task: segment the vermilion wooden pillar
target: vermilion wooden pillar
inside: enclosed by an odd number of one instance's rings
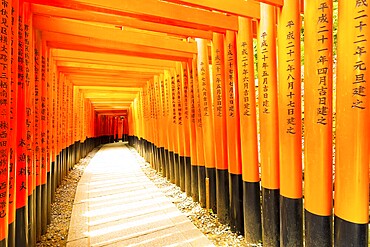
[[[11,55],[10,51],[11,47],[10,33],[11,21],[11,15],[9,14],[11,10],[11,4],[7,4],[3,1],[0,6],[1,10],[1,16],[2,20],[0,27],[2,31],[0,44],[2,48],[0,52],[0,78],[1,82],[0,89],[0,246],[7,246],[8,240],[8,229],[9,195],[9,153],[12,136],[10,136],[10,119],[11,73]]]
[[[172,117],[171,90],[171,80],[170,76],[169,71],[165,71],[164,74],[164,78],[166,94],[165,93],[166,99],[166,123],[165,128],[166,126],[167,143],[167,147],[168,153],[167,158],[168,164],[166,172],[167,181],[168,180],[172,182],[174,181],[174,174],[173,153],[172,136],[173,138],[172,131]]]
[[[190,112],[189,99],[190,95],[189,88],[189,62],[182,62],[183,76],[183,84],[182,88],[183,102],[183,117],[184,139],[183,138],[184,145],[184,155],[185,159],[184,176],[185,183],[184,185],[187,196],[191,196],[191,161],[190,142],[191,144],[190,137]]]
[[[198,194],[199,202],[202,207],[206,207],[206,179],[205,181],[206,175],[205,168],[204,147],[203,128],[201,107],[202,107],[200,98],[201,92],[198,79],[197,66],[197,60],[193,58],[193,77],[194,75],[193,83],[195,103],[195,107],[196,129],[196,135],[197,155],[197,159],[198,171],[197,175],[198,183]]]
[[[51,202],[55,202],[55,193],[57,185],[58,164],[59,156],[58,149],[57,130],[58,130],[57,121],[58,117],[57,112],[57,78],[55,62],[51,64],[52,74],[51,84],[52,104],[52,137],[52,152],[53,154],[52,159],[53,161],[51,165],[51,172],[52,176],[51,181],[51,185],[52,189],[51,194]]]
[[[179,168],[178,172],[179,174],[179,178],[180,190],[185,191],[185,149],[184,128],[185,124],[184,119],[184,97],[183,93],[184,83],[184,78],[182,65],[179,61],[176,64],[176,92],[177,98],[176,96],[177,119],[177,126],[178,136],[177,141],[179,149]]]
[[[283,246],[303,246],[303,219],[302,210],[303,206],[302,197],[302,147],[301,114],[301,79],[300,44],[300,33],[301,23],[299,6],[299,2],[294,0],[285,0],[282,8],[278,9],[278,57],[279,61],[278,65],[279,85],[279,124],[280,190],[280,241]]]
[[[166,151],[167,147],[166,128],[166,109],[165,95],[166,91],[164,81],[164,75],[160,73],[158,80],[159,85],[158,92],[159,93],[158,98],[159,110],[158,115],[159,115],[160,137],[160,148],[159,153],[160,151],[161,166],[162,176],[165,177],[167,176],[167,158]]]
[[[369,206],[369,171],[370,121],[369,88],[368,84],[370,77],[367,71],[370,67],[369,41],[370,37],[370,29],[369,25],[370,7],[367,1],[345,0],[338,0],[338,49],[336,115],[336,153],[335,176],[334,215],[334,246],[368,246]]]
[[[198,172],[197,151],[196,128],[196,107],[195,94],[194,79],[197,77],[193,74],[196,73],[193,69],[195,66],[195,59],[188,62],[189,72],[189,99],[188,97],[190,113],[190,124],[189,128],[190,134],[190,144],[191,166],[191,196],[193,200],[197,202],[199,200],[198,183]]]
[[[225,67],[224,40],[224,34],[213,33],[212,54],[213,89],[214,115],[214,133],[215,139],[214,143],[215,153],[216,175],[216,187],[217,209],[217,215],[220,221],[224,223],[229,223],[230,217],[229,192],[228,158],[227,153],[227,139],[226,116],[226,94]]]
[[[239,104],[238,81],[237,61],[236,38],[236,33],[232,31],[226,31],[225,40],[225,47],[224,51],[225,57],[225,64],[226,96],[226,101],[227,109],[226,113],[227,135],[227,146],[228,162],[229,180],[230,202],[230,223],[233,230],[240,233],[244,232],[243,215],[243,199],[242,166],[241,157],[240,134],[240,121]]]
[[[239,98],[240,114],[240,129],[243,184],[243,201],[244,223],[244,234],[247,242],[256,244],[262,241],[261,206],[260,193],[260,180],[259,171],[258,150],[257,129],[256,106],[255,81],[253,45],[253,40],[252,19],[239,17],[239,29],[237,39],[238,61]]]
[[[171,163],[170,176],[170,180],[173,184],[180,181],[175,179],[178,177],[176,175],[178,167],[178,155],[176,155],[178,151],[177,145],[177,141],[176,120],[176,81],[175,74],[173,70],[171,70],[170,73],[170,88],[169,86],[170,94],[170,110],[171,118],[170,116],[171,135],[172,151],[173,151],[171,159],[172,159]]]
[[[28,224],[28,191],[33,188],[29,188],[28,181],[27,152],[27,148],[26,144],[27,138],[26,120],[25,87],[25,70],[24,57],[25,59],[24,41],[25,33],[24,35],[23,2],[20,1],[18,11],[19,16],[17,17],[19,21],[18,30],[18,42],[17,83],[18,87],[17,108],[17,138],[16,175],[16,239],[15,246],[27,246],[31,243],[29,241]]]
[[[50,166],[48,154],[49,153],[48,138],[48,122],[47,116],[48,114],[47,110],[48,100],[47,90],[48,92],[47,70],[47,56],[48,50],[44,41],[42,41],[41,65],[41,86],[40,91],[41,95],[40,100],[40,120],[41,134],[40,138],[41,148],[41,201],[41,234],[45,234],[47,229],[48,207],[48,201],[47,178],[48,170]]]
[[[11,82],[10,89],[11,87],[10,100],[10,130],[9,135],[11,136],[10,143],[10,148],[9,183],[9,204],[8,221],[9,225],[8,236],[8,246],[15,247],[16,237],[15,220],[16,212],[17,190],[16,181],[17,157],[17,125],[18,121],[17,116],[17,111],[18,83],[18,64],[17,59],[13,58],[18,58],[18,0],[12,1],[11,28],[11,47],[10,54],[13,59],[11,60]]]
[[[41,217],[42,213],[41,202],[41,178],[42,174],[41,169],[42,169],[41,134],[42,130],[41,115],[41,100],[42,90],[41,67],[41,46],[42,48],[41,39],[41,33],[35,30],[34,37],[34,73],[34,96],[35,94],[34,103],[34,128],[33,137],[34,145],[33,151],[35,167],[36,183],[35,197],[36,203],[35,213],[36,215],[36,242],[41,238]]]
[[[54,116],[53,107],[53,96],[52,92],[53,84],[52,62],[50,56],[50,49],[48,49],[47,52],[46,65],[47,71],[47,84],[46,82],[47,90],[47,110],[46,108],[47,114],[47,197],[48,195],[47,204],[47,224],[51,224],[51,213],[52,191],[52,180],[53,164],[55,163],[54,140],[53,141],[54,136],[53,131],[53,114]]]
[[[304,83],[304,141],[305,145],[304,150],[304,192],[305,246],[332,246],[332,234],[333,187],[332,164],[333,159],[332,150],[332,106],[333,84],[333,26],[332,22],[333,12],[333,0],[328,0],[324,1],[320,0],[305,1],[305,7],[304,11],[305,19],[316,20],[317,23],[311,22],[304,22],[304,47],[305,51],[304,62],[304,81],[309,83]]]
[[[261,4],[261,19],[259,24],[258,37],[258,57],[259,99],[260,139],[261,174],[262,196],[262,209],[263,243],[268,246],[280,246],[280,226],[279,199],[280,195],[279,166],[279,147],[278,124],[277,79],[276,48],[276,12],[275,7],[264,4]]]
[[[215,152],[214,145],[215,141],[214,134],[214,130],[213,115],[212,106],[213,104],[211,96],[211,84],[210,80],[209,67],[208,44],[207,40],[200,39],[197,40],[198,52],[198,80],[200,95],[200,102],[202,118],[203,134],[204,148],[204,152],[206,172],[206,177],[209,182],[206,188],[209,193],[209,200],[207,203],[209,208],[213,210],[213,212],[217,213],[216,192],[216,181],[215,158]]]
[[[29,244],[34,245],[36,244],[36,197],[35,193],[36,187],[36,165],[33,150],[35,148],[34,143],[34,125],[35,127],[34,110],[35,89],[34,80],[34,63],[33,46],[34,42],[33,37],[32,14],[30,7],[30,4],[25,2],[23,7],[24,9],[24,49],[25,89],[26,117],[26,143],[27,149],[26,154],[27,158],[28,180],[28,196],[29,204],[28,202],[29,234]]]

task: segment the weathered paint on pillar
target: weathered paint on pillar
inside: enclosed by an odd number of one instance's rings
[[[369,20],[370,10],[367,1],[345,0],[339,0],[338,39],[337,93],[336,120],[336,152],[334,212],[335,216],[334,246],[368,246],[369,198],[369,138],[370,134],[369,90],[367,84],[369,77],[367,70],[370,66],[370,56],[368,52],[370,35]]]
[[[279,246],[280,242],[279,237],[280,233],[279,210],[279,147],[278,124],[277,80],[276,49],[276,26],[275,28],[276,18],[275,7],[264,4],[261,4],[261,19],[259,24],[257,49],[258,53],[259,104],[260,141],[261,174],[262,196],[262,209],[263,243],[269,246]]]
[[[331,228],[333,200],[332,153],[332,105],[333,75],[332,28],[333,2],[330,0],[316,0],[314,1],[305,1],[304,11],[306,19],[317,21],[304,23],[304,33],[305,37],[304,42],[305,53],[304,74],[304,95],[304,138],[305,142],[304,153],[304,180],[305,189],[304,193],[305,223],[305,246],[332,246],[332,232]]]
[[[262,241],[261,207],[260,194],[260,180],[259,173],[258,150],[257,130],[256,107],[255,79],[254,68],[253,39],[252,20],[247,18],[239,17],[239,29],[237,39],[238,61],[239,98],[240,114],[240,129],[241,147],[242,167],[243,189],[244,232],[247,243],[257,243]]]

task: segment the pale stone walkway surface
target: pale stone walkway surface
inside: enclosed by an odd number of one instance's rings
[[[82,176],[77,188],[68,237],[67,247],[102,246],[197,246],[213,246],[211,242],[191,223],[189,219],[178,210],[171,202],[145,175],[141,169],[141,164],[125,144],[119,143],[104,145],[93,158]]]

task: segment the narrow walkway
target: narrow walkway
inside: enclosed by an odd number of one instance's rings
[[[213,246],[209,241],[170,201],[145,175],[141,169],[140,163],[126,145],[121,142],[103,146],[91,161],[80,180],[76,193],[70,226],[67,247],[102,246],[208,246]]]

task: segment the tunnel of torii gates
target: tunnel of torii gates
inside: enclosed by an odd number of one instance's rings
[[[178,186],[202,206],[211,209],[223,223],[229,224],[234,231],[243,234],[248,243],[262,242],[266,246],[338,246],[367,246],[369,213],[369,98],[368,79],[370,29],[369,22],[370,8],[367,0],[306,0],[217,1],[207,0],[126,0],[37,0],[31,1],[1,0],[0,44],[0,246],[34,246],[51,221],[50,206],[55,197],[54,192],[73,165],[96,146],[120,139],[126,140],[162,175]],[[334,51],[333,7],[338,4],[337,46]],[[304,45],[304,63],[300,52]],[[255,55],[253,41],[258,48]]]

